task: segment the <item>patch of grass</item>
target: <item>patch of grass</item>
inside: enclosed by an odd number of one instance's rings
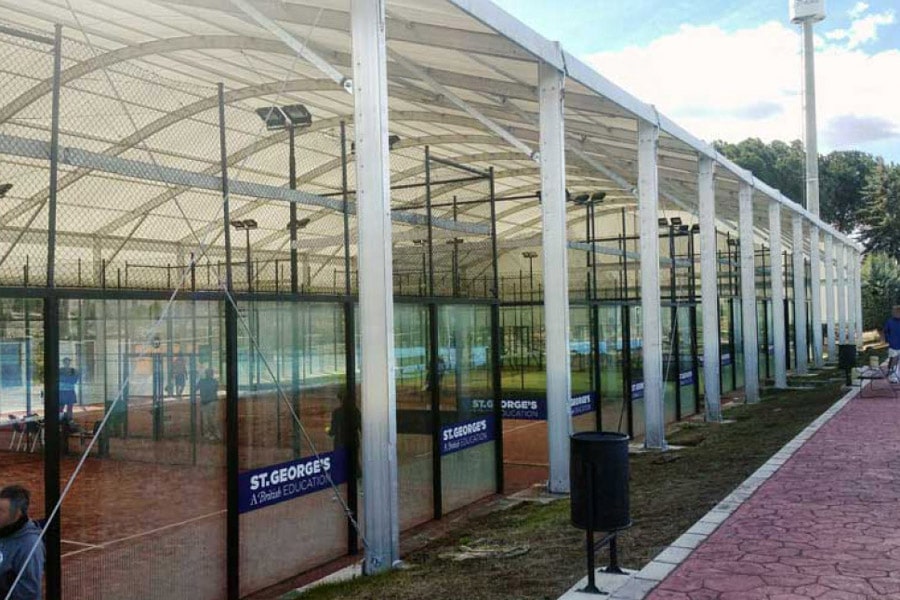
[[[619,546],[621,564],[638,569],[695,522],[842,395],[839,384],[826,384],[815,389],[766,394],[759,404],[733,406],[725,411],[725,418],[736,422],[728,424],[682,423],[672,435],[669,443],[688,446],[678,452],[678,460],[662,461],[659,454],[650,453],[631,456],[630,498],[634,526],[621,534]],[[416,600],[427,597],[487,600],[514,598],[541,600],[555,599],[584,575],[583,532],[571,526],[568,500],[545,505],[522,505],[476,519],[406,559],[410,569],[316,588],[302,596],[305,600],[352,599],[356,600],[381,599]],[[493,544],[524,544],[530,547],[529,553],[512,559],[449,561],[438,556],[470,540]],[[601,551],[597,563],[606,559]]]

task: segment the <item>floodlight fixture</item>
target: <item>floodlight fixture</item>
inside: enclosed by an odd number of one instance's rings
[[[605,199],[606,195],[606,191],[598,191],[591,194],[590,201],[596,203],[600,203]]]
[[[394,134],[390,134],[388,138],[388,142],[389,150],[392,150],[396,144],[400,142],[401,139],[399,135]]]
[[[304,218],[294,221],[288,222],[286,229],[291,230],[294,226],[298,229],[303,229],[308,226],[310,222],[310,218],[306,217],[308,218]]]
[[[590,195],[585,193],[586,194],[580,194],[574,198],[574,202],[579,205],[583,205],[587,203],[589,201]]]
[[[700,230],[700,224],[698,223],[694,223],[693,225],[692,223],[691,230],[693,232],[699,232]]]
[[[681,226],[682,224],[682,219],[679,217],[675,216],[670,219],[670,221],[671,225],[676,226]]]
[[[8,192],[12,189],[13,185],[12,183],[2,183],[4,184],[0,184],[0,198],[4,198]]]
[[[537,257],[538,253],[534,251],[526,251],[522,253],[523,258],[533,259]]]
[[[267,129],[271,131],[284,129],[290,126],[297,127],[303,127],[311,125],[312,121],[312,116],[304,105],[300,104],[295,104],[282,107],[272,106],[257,108],[256,112],[265,123]]]
[[[667,227],[669,226],[669,222],[667,218],[663,217],[659,217],[658,220],[658,226],[661,227]]]
[[[253,219],[246,219],[244,220],[232,220],[231,225],[237,229],[242,230],[253,230],[258,228],[258,223]]]

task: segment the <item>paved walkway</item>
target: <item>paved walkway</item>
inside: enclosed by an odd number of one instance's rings
[[[853,399],[792,455],[754,494],[722,523],[682,564],[670,573],[648,597],[654,600],[810,600],[900,599],[900,405],[880,382],[874,390],[866,390],[866,397]]]

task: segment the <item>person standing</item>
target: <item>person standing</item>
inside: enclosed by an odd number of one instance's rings
[[[895,305],[892,309],[892,315],[886,322],[883,329],[884,340],[888,343],[889,348],[888,353],[889,361],[888,365],[889,375],[889,380],[892,384],[900,382],[900,377],[898,377],[898,363],[900,363],[900,305]]]
[[[214,378],[214,370],[211,368],[207,368],[203,377],[197,383],[201,407],[201,418],[202,434],[204,438],[213,441],[221,441],[221,435],[219,430],[218,417],[218,394],[219,384],[218,380]]]
[[[30,501],[30,493],[23,486],[11,485],[0,490],[0,598],[10,598],[10,600],[40,600],[42,596],[42,581],[45,557],[44,547],[40,539],[40,527],[28,518],[28,512]],[[18,582],[13,585],[21,571],[22,575]]]
[[[59,404],[61,409],[65,409],[65,416],[67,421],[72,422],[74,407],[77,401],[76,392],[76,387],[80,377],[78,370],[72,367],[70,357],[63,358],[63,364],[59,374]]]
[[[175,388],[175,394],[178,400],[181,400],[186,383],[187,373],[186,364],[184,358],[181,354],[178,354],[173,361],[172,366],[172,373],[174,378]]]

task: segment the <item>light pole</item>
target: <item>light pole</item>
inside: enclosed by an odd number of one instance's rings
[[[533,261],[539,254],[534,251],[526,251],[521,254],[524,258],[528,259],[529,263],[529,317],[530,323],[528,341],[529,339],[528,348],[529,364],[534,353],[534,340],[535,330],[533,301],[534,301]]]
[[[248,286],[248,292],[253,292],[252,279],[251,252],[250,245],[250,231],[258,228],[258,223],[253,219],[246,219],[244,220],[232,220],[231,224],[235,229],[244,231],[246,235],[246,267]]]
[[[803,66],[802,95],[803,128],[806,174],[806,207],[815,217],[819,217],[819,185],[815,88],[814,46],[813,31],[814,23],[825,19],[825,0],[789,0],[789,13],[792,23],[801,25],[803,41],[802,48]],[[810,319],[812,326],[812,344],[814,364],[818,369],[824,365],[822,341],[820,286],[820,266],[819,229],[812,223],[809,228],[810,262],[810,276],[814,280],[809,292],[810,306]],[[833,336],[833,331],[829,331],[828,335]],[[805,301],[805,297],[798,300]]]
[[[459,275],[458,271],[459,265],[459,245],[465,242],[465,240],[461,238],[456,237],[446,241],[447,245],[453,245],[451,269],[452,287],[452,293],[455,298],[459,293]]]
[[[290,232],[291,248],[291,292],[297,295],[299,288],[297,267],[298,237],[297,230],[304,229],[310,224],[310,218],[306,217],[298,220],[296,218],[296,204],[291,202],[291,219],[287,224],[286,229]]]
[[[295,131],[297,127],[308,127],[312,122],[312,116],[303,104],[295,104],[281,107],[273,106],[259,108],[256,112],[265,122],[267,130],[273,131],[287,129],[289,134],[289,185],[291,190],[296,190]],[[290,232],[291,256],[291,294],[298,294],[298,275],[297,236],[296,227],[291,227],[290,224],[297,222],[297,210],[296,203],[292,201],[288,204],[290,208],[290,219],[288,228]]]
[[[252,281],[251,251],[250,249],[250,231],[258,228],[257,222],[252,219],[246,219],[244,220],[232,220],[231,224],[235,229],[244,231],[246,235],[246,268],[248,291],[251,295],[253,290]],[[252,388],[255,377],[254,370],[254,353],[252,336],[254,335],[254,315],[252,309],[252,299],[251,302],[251,310],[248,315],[248,326],[251,339],[249,340],[248,355],[249,381]]]

